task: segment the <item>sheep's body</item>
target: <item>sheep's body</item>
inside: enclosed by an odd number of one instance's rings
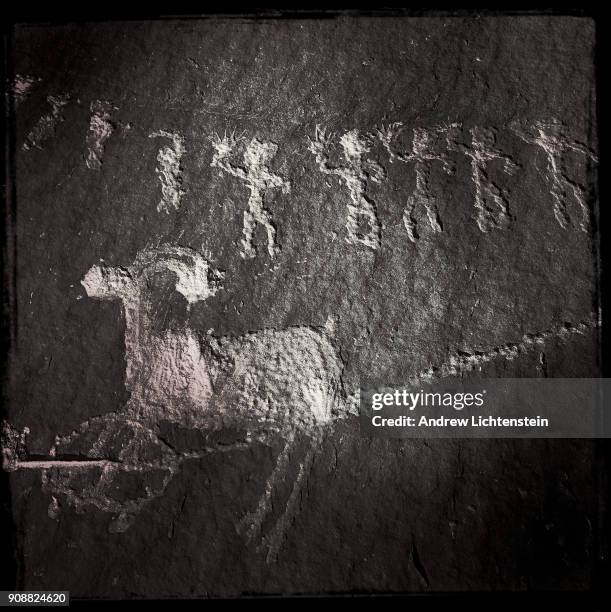
[[[131,396],[125,410],[134,418],[152,428],[165,421],[196,429],[240,428],[248,431],[252,439],[262,440],[271,433],[307,429],[323,425],[342,412],[347,405],[342,383],[342,364],[324,329],[301,326],[282,330],[266,329],[247,333],[240,337],[228,336],[220,338],[208,335],[200,341],[191,330],[149,335],[137,350],[144,357],[130,380]]]
[[[325,332],[304,326],[281,330],[269,329],[248,333],[239,337],[212,338],[208,340],[210,353],[207,363],[212,364],[210,372],[214,391],[211,402],[222,413],[229,411],[234,419],[259,422],[261,433],[277,430],[305,429],[325,424],[340,411],[345,402],[345,396],[342,385],[342,364]]]
[[[134,374],[127,380],[131,395],[126,410],[138,421],[155,428],[162,420],[193,428],[203,427],[210,418],[208,409],[212,396],[212,388],[208,367],[201,353],[200,345],[196,334],[189,329],[181,332],[167,331],[162,334],[148,334],[144,337],[140,335],[137,351],[141,356],[137,367],[128,367]],[[130,335],[130,330],[126,329],[126,336]]]

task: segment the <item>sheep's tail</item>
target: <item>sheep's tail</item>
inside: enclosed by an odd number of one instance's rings
[[[336,388],[334,399],[334,416],[340,418],[352,415],[359,416],[360,400],[360,388],[356,387],[350,390],[346,389],[344,382],[343,375],[340,375],[338,388]],[[338,315],[329,315],[326,320],[323,330],[329,340],[335,339],[339,321]]]
[[[357,416],[361,413],[359,412],[360,406],[360,388],[355,388],[350,393],[346,392],[346,401],[345,399],[346,413],[349,415],[353,415]]]

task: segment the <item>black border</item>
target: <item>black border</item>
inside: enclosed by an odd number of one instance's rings
[[[611,97],[604,77],[609,49],[605,17],[602,9],[589,7],[553,8],[413,8],[381,7],[374,9],[319,8],[301,9],[263,8],[247,9],[225,5],[221,10],[200,6],[193,12],[175,10],[167,13],[143,8],[133,9],[105,7],[85,14],[81,11],[48,5],[35,10],[13,6],[5,13],[2,28],[2,81],[6,88],[1,102],[4,125],[2,155],[2,213],[0,222],[3,239],[1,257],[3,276],[1,336],[2,356],[1,362],[2,404],[0,419],[5,413],[8,357],[16,338],[16,318],[13,229],[16,221],[14,150],[15,146],[13,97],[8,94],[8,85],[13,73],[12,49],[13,30],[16,25],[58,25],[65,23],[191,19],[253,19],[257,20],[312,19],[332,19],[346,17],[412,17],[537,16],[542,15],[592,17],[596,25],[595,58],[597,97],[596,101],[599,156],[598,182],[596,191],[599,207],[598,223],[600,275],[599,307],[602,315],[601,334],[601,371],[603,377],[611,377],[610,359],[611,333],[606,324],[606,313],[611,312],[611,265],[611,244],[603,239],[605,229],[611,225],[611,210],[602,205],[607,194],[611,194],[611,180],[605,172],[608,147],[606,135],[610,123],[604,110],[611,108]],[[430,608],[435,605],[444,605],[505,609],[549,607],[594,610],[608,609],[611,577],[611,534],[609,500],[611,465],[611,440],[595,440],[596,476],[599,503],[598,522],[593,527],[596,555],[592,562],[593,588],[584,593],[533,591],[529,592],[407,593],[376,594],[340,593],[316,596],[286,595],[246,595],[239,599],[160,600],[171,605],[212,605],[227,602],[263,603],[267,606],[286,605],[288,599],[291,603],[316,604],[321,600],[332,601],[395,604]],[[0,566],[0,590],[11,590],[17,587],[19,561],[8,474],[0,469]],[[125,601],[72,599],[70,606],[111,606]],[[129,600],[130,605],[149,604],[152,600]]]

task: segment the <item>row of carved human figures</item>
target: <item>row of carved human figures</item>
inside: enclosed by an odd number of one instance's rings
[[[370,131],[349,130],[338,138],[317,125],[313,138],[309,139],[309,149],[314,156],[321,173],[337,177],[348,193],[345,241],[374,249],[380,248],[382,227],[375,202],[369,191],[370,183],[378,183],[386,179],[386,170],[369,156],[375,143],[381,144],[388,154],[390,161],[414,165],[415,186],[405,205],[403,221],[409,240],[415,243],[419,237],[418,220],[425,215],[432,232],[442,231],[438,205],[439,197],[432,182],[432,166],[437,162],[449,175],[455,168],[451,152],[461,152],[469,158],[474,189],[474,205],[477,225],[482,232],[508,227],[510,219],[508,195],[489,177],[489,163],[497,160],[506,174],[514,174],[520,165],[497,146],[496,132],[493,128],[473,127],[469,130],[470,144],[460,143],[461,123],[451,123],[413,130],[411,150],[399,151],[395,144],[404,126],[399,122]],[[268,255],[272,258],[279,252],[273,215],[265,204],[271,190],[279,189],[285,194],[291,190],[290,182],[270,169],[270,163],[279,151],[276,144],[233,134],[212,137],[213,153],[211,165],[240,180],[248,189],[250,193],[244,214],[240,253],[244,258],[256,257],[254,238],[256,228],[259,224],[266,230]],[[571,139],[565,126],[559,120],[513,123],[511,128],[521,139],[540,148],[545,157],[545,172],[551,195],[554,217],[564,230],[576,224],[583,231],[588,231],[590,214],[586,189],[566,170],[566,153],[571,151],[583,154],[589,162],[597,162],[596,154],[584,144]],[[184,137],[168,132],[156,132],[150,136],[170,138],[171,144],[159,150],[157,172],[161,181],[162,195],[157,210],[169,212],[179,208],[183,194],[180,160],[185,151]],[[342,152],[334,164],[331,158],[337,143]],[[236,160],[237,153],[242,153],[241,161]]]
[[[468,156],[474,188],[474,207],[477,226],[483,232],[507,227],[511,220],[508,195],[490,176],[490,162],[496,162],[506,174],[514,174],[520,165],[497,146],[496,129],[476,126],[468,129],[470,143],[461,142],[462,125],[458,122],[413,128],[410,149],[399,150],[396,143],[405,126],[398,122],[367,131],[352,129],[338,137],[318,125],[312,138],[308,138],[308,147],[322,173],[336,177],[347,190],[346,242],[374,249],[380,248],[382,227],[370,186],[386,179],[386,172],[382,165],[370,158],[374,144],[381,145],[388,155],[390,163],[397,162],[414,166],[415,186],[404,206],[403,221],[409,240],[416,243],[422,230],[420,221],[425,218],[432,232],[442,232],[438,203],[441,197],[432,180],[433,165],[438,164],[448,173],[454,172],[455,162],[450,153],[458,152]],[[291,188],[291,182],[269,167],[279,149],[277,144],[232,133],[212,137],[213,154],[210,165],[239,180],[250,192],[243,214],[242,236],[238,243],[242,258],[256,257],[255,234],[258,224],[264,229],[269,257],[274,258],[279,251],[274,220],[267,204],[273,189],[288,194]],[[543,120],[515,121],[508,128],[527,144],[536,146],[543,155],[545,179],[549,186],[553,213],[559,225],[565,229],[573,226],[588,232],[590,216],[587,190],[567,167],[567,152],[584,155],[587,164],[598,160],[590,147],[571,138],[568,127],[555,118]],[[185,193],[182,160],[187,151],[184,135],[176,131],[160,130],[147,134],[151,138],[164,138],[167,142],[158,150],[156,171],[161,185],[161,195],[157,211],[169,213],[180,209]],[[114,108],[108,101],[92,101],[85,162],[88,168],[98,171],[102,166],[106,143],[118,126],[111,116]],[[63,121],[62,110],[69,102],[70,96],[48,96],[51,112],[43,116],[26,137],[23,150],[38,147],[54,130],[57,123]],[[123,129],[132,129],[128,123]],[[339,147],[339,155],[333,151]]]

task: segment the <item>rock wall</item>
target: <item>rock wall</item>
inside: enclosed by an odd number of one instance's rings
[[[13,222],[15,294],[3,454],[14,524],[20,589],[69,589],[74,597],[198,597],[246,594],[554,589],[585,589],[591,585],[598,507],[594,443],[581,440],[379,440],[362,437],[358,421],[358,387],[468,375],[491,377],[596,377],[600,371],[594,50],[594,22],[585,18],[549,16],[341,17],[333,19],[222,18],[56,25],[18,25],[13,32],[10,101],[14,131],[15,213]]]

